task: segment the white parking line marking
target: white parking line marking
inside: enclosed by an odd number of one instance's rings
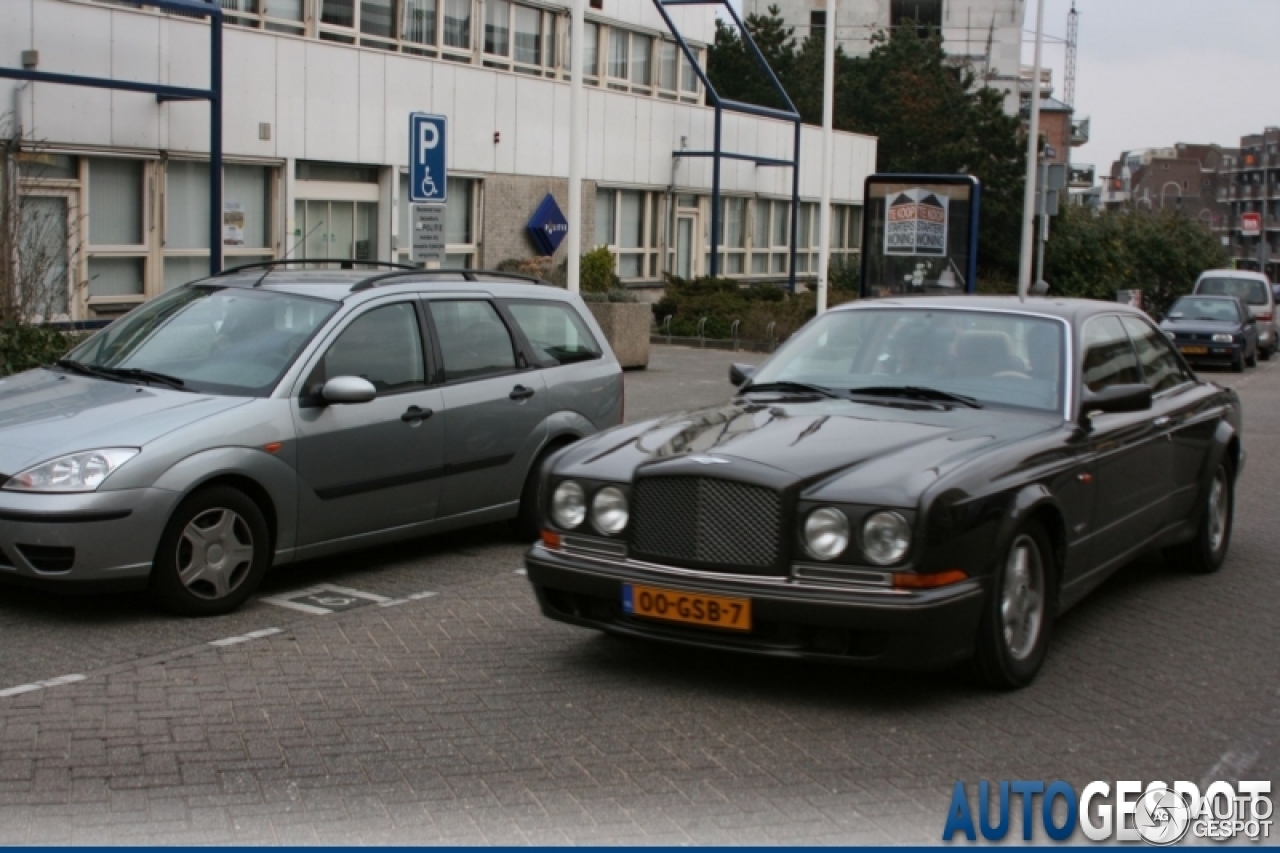
[[[379,604],[380,607],[390,607],[397,606],[435,596],[437,593],[433,591],[427,591],[409,595],[404,598],[385,601]]]
[[[267,628],[241,635],[217,640],[209,642],[208,645],[218,647],[224,647],[238,644],[270,636],[281,633],[283,629],[277,628]]]
[[[20,685],[0,690],[0,698],[18,695],[52,687],[79,682],[86,680],[87,676],[82,674],[70,674],[42,681]]]

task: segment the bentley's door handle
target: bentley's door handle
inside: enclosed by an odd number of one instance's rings
[[[534,389],[527,388],[521,385],[516,385],[509,395],[509,399],[520,401],[531,398],[535,393]]]
[[[419,423],[431,417],[435,413],[430,409],[423,409],[416,406],[411,406],[405,413],[401,415],[401,420],[408,423]]]

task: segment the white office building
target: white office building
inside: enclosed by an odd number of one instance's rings
[[[225,11],[224,247],[227,265],[273,257],[408,260],[408,115],[418,110],[450,118],[446,266],[487,267],[537,254],[526,223],[549,192],[566,212],[569,163],[568,0],[220,0]],[[65,316],[78,320],[111,315],[209,270],[209,109],[204,102],[159,102],[154,95],[0,79],[0,114],[21,133],[6,185],[21,192],[23,210],[53,213],[66,227],[51,238],[67,244]],[[584,194],[584,247],[608,246],[628,287],[658,289],[666,272],[692,277],[709,271],[711,161],[673,155],[673,151],[712,149],[713,110],[650,0],[591,0],[586,49],[588,132]],[[209,23],[182,15],[94,0],[7,0],[0,4],[0,66],[202,88],[209,86]],[[791,171],[726,159],[723,166],[723,271],[744,281],[786,280],[788,265]],[[875,169],[875,139],[839,133],[835,145],[833,253],[850,258],[856,254],[864,178]],[[817,264],[821,150],[819,129],[804,128],[797,274],[810,278]],[[785,122],[726,113],[723,149],[771,158],[791,157],[794,128]],[[714,11],[687,6],[671,13],[702,55],[714,35]]]
[[[851,56],[864,56],[871,52],[874,35],[911,22],[918,26],[934,28],[942,34],[945,49],[952,58],[968,63],[990,87],[1007,91],[1006,109],[1011,115],[1019,109],[1018,93],[1022,85],[1022,33],[1026,11],[1026,0],[837,0],[836,36],[845,53]],[[743,0],[744,13],[767,15],[771,6],[777,6],[781,16],[800,41],[825,27],[827,0]]]

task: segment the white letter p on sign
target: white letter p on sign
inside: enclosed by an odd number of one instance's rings
[[[419,164],[425,164],[426,160],[426,152],[437,147],[439,140],[439,133],[437,128],[432,122],[424,121],[419,124],[419,142],[418,146],[419,158]]]

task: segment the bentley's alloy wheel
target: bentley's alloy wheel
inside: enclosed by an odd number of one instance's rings
[[[995,571],[983,617],[979,626],[971,669],[978,680],[985,685],[1005,689],[1021,687],[1031,682],[1041,667],[1046,654],[1053,620],[1056,598],[1054,553],[1045,530],[1039,522],[1030,522],[1016,532],[1003,560]]]
[[[1006,568],[1000,606],[1004,640],[1009,655],[1015,660],[1022,661],[1027,659],[1034,649],[1039,638],[1044,612],[1044,571],[1039,549],[1030,535],[1022,534],[1013,543]]]

